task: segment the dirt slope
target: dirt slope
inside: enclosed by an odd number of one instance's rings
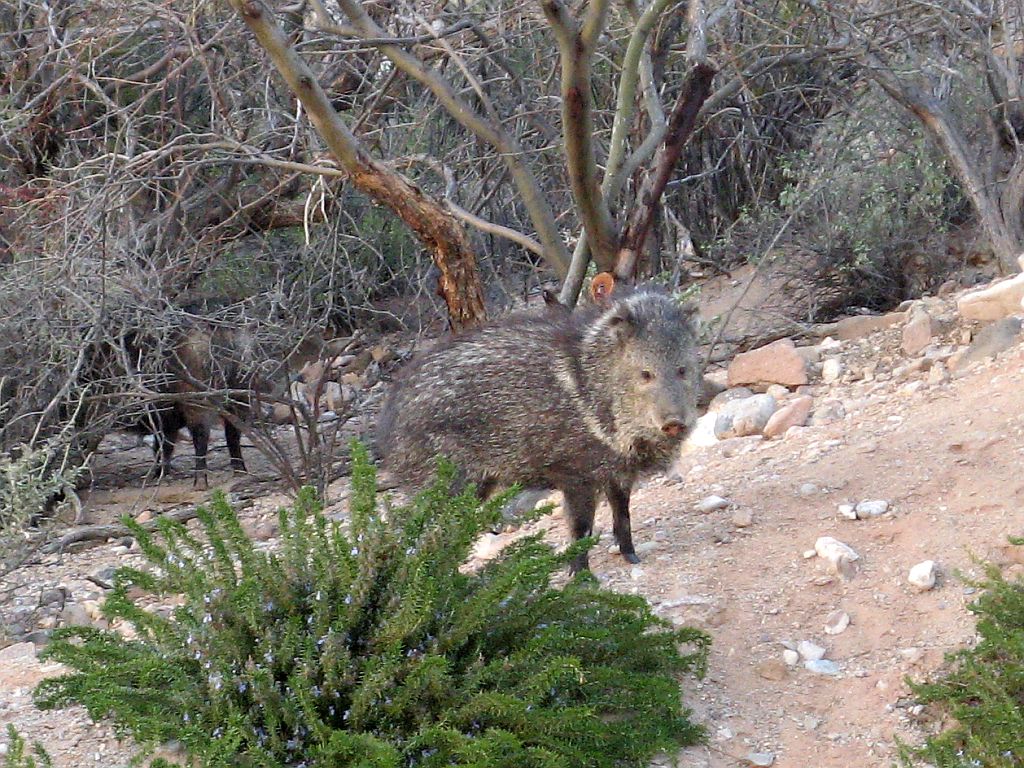
[[[1024,570],[1006,543],[1007,534],[1024,534],[1024,349],[1018,346],[1000,358],[947,383],[906,385],[906,379],[811,387],[817,403],[827,396],[847,402],[847,418],[771,441],[741,437],[684,455],[674,477],[653,478],[636,491],[633,529],[645,561],[633,567],[609,551],[610,521],[606,507],[598,513],[605,538],[591,558],[593,571],[611,588],[644,593],[664,617],[706,628],[715,637],[708,676],[702,683],[687,682],[687,702],[710,731],[709,745],[684,751],[678,764],[692,768],[746,765],[748,752],[773,753],[775,767],[890,766],[896,737],[915,742],[934,722],[905,697],[904,675],[923,676],[940,666],[943,653],[973,639],[973,623],[966,607],[973,596],[954,576],[955,569],[977,575],[970,553],[994,559],[1012,574]],[[36,662],[30,645],[0,650],[0,727],[11,722],[52,749],[57,767],[125,765],[131,754],[130,745],[117,743],[107,728],[90,725],[80,710],[41,714],[32,708],[27,692],[40,678],[55,671]],[[85,577],[108,565],[133,561],[137,554],[115,543],[24,569],[6,610],[25,610],[56,585],[71,589],[70,604],[99,599],[103,591]],[[852,579],[835,574],[821,558],[804,558],[819,536],[832,536],[852,546],[860,556]],[[785,644],[815,641],[840,668],[833,677],[783,663]],[[110,492],[93,512],[100,520],[124,509],[164,509],[157,499]],[[888,513],[868,520],[849,520],[837,515],[837,504],[882,498],[891,504]],[[906,582],[909,567],[928,558],[939,563],[939,580],[933,591],[919,592]],[[282,496],[257,499],[244,513],[253,530],[268,538],[270,516]],[[852,622],[840,635],[824,633],[825,618],[835,610],[846,611]],[[732,507],[703,515],[694,505],[711,493],[731,500]],[[559,519],[540,521],[559,542],[567,535]],[[491,552],[506,536],[481,544]]]

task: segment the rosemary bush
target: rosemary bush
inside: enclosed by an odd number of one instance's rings
[[[354,446],[349,529],[325,519],[311,490],[303,491],[292,509],[280,511],[281,547],[275,554],[256,550],[222,495],[199,515],[205,535],[197,538],[180,525],[163,520],[156,536],[132,527],[155,572],[121,568],[103,610],[108,618],[126,620],[138,635],[130,640],[113,631],[79,627],[60,630],[44,656],[70,666],[71,674],[42,682],[35,693],[42,708],[82,703],[94,719],[104,718],[145,745],[178,739],[197,764],[207,766],[509,766],[619,766],[644,764],[654,753],[691,744],[703,736],[681,705],[679,675],[703,670],[709,638],[694,629],[675,630],[656,617],[642,598],[605,591],[585,574],[557,590],[550,577],[592,541],[581,542],[558,555],[536,537],[523,539],[475,573],[462,569],[476,537],[499,518],[503,497],[481,505],[470,492],[452,495],[453,467],[443,464],[435,485],[408,506],[378,508],[375,473],[362,446]],[[128,595],[131,587],[182,598],[170,619],[142,610]]]
[[[928,740],[922,748],[904,750],[904,765],[918,764],[925,760],[938,768],[1024,768],[1024,580],[1006,581],[994,567],[989,567],[986,581],[974,585],[985,588],[983,594],[969,608],[978,616],[977,631],[981,640],[972,647],[947,655],[948,669],[934,682],[909,684],[921,703],[937,705],[956,720],[955,726]],[[1024,539],[1012,539],[1015,544],[1024,544]]]

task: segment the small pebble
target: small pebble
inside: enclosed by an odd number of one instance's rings
[[[789,666],[796,666],[800,660],[800,654],[795,650],[787,649],[783,651],[783,661]]]
[[[810,482],[799,485],[798,492],[800,496],[811,496],[816,495],[819,491],[818,486]]]
[[[831,635],[837,635],[843,632],[850,624],[850,617],[845,611],[837,610],[829,614],[826,620],[824,628],[825,633]]]
[[[850,504],[840,504],[838,507],[838,511],[839,515],[845,518],[853,520],[857,519],[857,515],[855,507]]]
[[[874,517],[885,513],[889,507],[889,503],[884,500],[869,500],[860,502],[855,506],[856,517],[862,519],[869,517]]]
[[[744,528],[749,527],[752,523],[752,514],[749,510],[739,509],[733,512],[732,519],[733,525],[738,528]]]
[[[840,670],[839,666],[834,661],[823,659],[805,661],[804,666],[806,669],[817,674],[828,675],[835,675],[839,674]]]
[[[718,495],[710,495],[698,503],[696,507],[698,511],[705,514],[727,508],[732,503],[728,500]]]
[[[824,658],[827,649],[805,640],[798,642],[797,651],[802,658],[806,661],[816,661]]]
[[[775,756],[774,753],[768,752],[749,752],[746,758],[748,763],[753,766],[765,767],[772,766],[775,760]]]
[[[926,560],[912,567],[909,572],[908,577],[908,582],[922,591],[927,591],[934,587],[936,579],[936,569],[935,562],[931,560]]]

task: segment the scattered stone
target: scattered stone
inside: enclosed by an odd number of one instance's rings
[[[763,432],[769,420],[776,410],[777,406],[775,399],[766,393],[727,403],[718,414],[715,424],[715,435],[721,439],[759,435]]]
[[[827,635],[837,635],[843,632],[850,625],[850,617],[845,611],[839,610],[835,610],[828,615],[825,622],[824,630]]]
[[[753,385],[764,387],[774,383],[790,387],[800,386],[808,383],[808,379],[805,360],[797,351],[792,339],[782,339],[765,346],[737,355],[728,367],[728,386]]]
[[[831,564],[838,569],[843,560],[850,562],[858,560],[860,556],[856,551],[846,544],[832,537],[824,536],[817,539],[815,543],[815,551],[817,555]]]
[[[62,608],[70,594],[67,588],[61,586],[56,588],[45,590],[40,594],[39,605],[41,607],[52,605],[58,605],[58,610]]]
[[[798,495],[805,497],[813,496],[819,493],[819,487],[813,483],[808,482],[800,485],[798,489]]]
[[[294,414],[292,407],[286,403],[276,403],[272,405],[271,416],[271,421],[277,425],[284,425],[292,423]]]
[[[796,666],[800,660],[800,655],[796,650],[790,649],[785,649],[782,654],[784,662],[789,666]]]
[[[743,509],[738,509],[733,512],[732,519],[733,525],[738,528],[746,528],[753,524],[752,514],[749,510]]]
[[[0,650],[0,661],[5,665],[19,660],[36,658],[36,649],[33,643],[29,642],[20,642],[8,646]]]
[[[815,410],[811,420],[811,425],[818,426],[832,423],[844,419],[846,415],[846,411],[841,401],[835,400],[831,400],[823,403]]]
[[[824,658],[826,653],[826,649],[806,640],[798,642],[797,651],[800,657],[806,661],[812,661]]]
[[[749,398],[753,396],[754,392],[745,387],[735,387],[724,390],[713,397],[708,406],[708,412],[712,412],[717,413],[722,411],[725,406],[732,402]]]
[[[788,670],[786,665],[783,661],[774,658],[763,661],[756,665],[756,671],[758,675],[764,679],[772,681],[780,681],[785,680],[788,676]]]
[[[635,550],[638,555],[644,555],[654,551],[659,547],[659,543],[656,541],[647,541],[636,545]]]
[[[1018,317],[1006,317],[983,328],[975,336],[969,347],[957,360],[955,368],[962,369],[976,362],[993,358],[1017,344],[1021,340],[1022,320]]]
[[[841,340],[849,340],[858,339],[869,335],[877,331],[882,330],[903,322],[907,315],[903,312],[893,312],[883,315],[863,315],[844,318],[837,322],[836,333],[837,338]]]
[[[839,505],[838,506],[838,512],[842,517],[853,520],[857,520],[857,514],[854,505],[844,503]]]
[[[64,626],[88,626],[92,624],[91,617],[82,603],[68,603],[64,607],[61,613],[61,618]]]
[[[908,582],[920,590],[925,591],[932,589],[936,581],[936,563],[932,560],[927,560],[913,566],[910,570],[908,576]]]
[[[902,335],[902,347],[905,354],[909,356],[916,356],[930,343],[936,329],[931,315],[923,309],[916,309],[911,312],[910,319],[904,327]]]
[[[1024,274],[1019,274],[1010,278],[995,282],[984,288],[966,293],[957,302],[957,309],[963,318],[969,320],[989,321],[1001,319],[1019,311],[1024,300]]]
[[[804,667],[808,670],[817,674],[828,675],[839,675],[840,669],[837,663],[833,661],[824,659],[818,660],[809,660],[804,662]]]
[[[142,524],[149,522],[153,519],[154,515],[151,510],[144,510],[135,518],[135,522],[141,525]]]
[[[113,589],[114,575],[118,567],[111,565],[93,571],[88,578],[91,581],[104,589]]]
[[[813,405],[813,398],[806,395],[796,398],[792,401],[772,414],[765,426],[763,431],[764,437],[771,438],[783,435],[793,426],[802,426],[806,423]]]
[[[766,393],[772,397],[778,402],[788,397],[789,395],[789,390],[784,386],[777,384],[772,384],[766,389]]]
[[[844,368],[841,360],[836,357],[830,357],[825,360],[822,365],[822,379],[824,383],[829,384],[833,383],[839,380],[842,375]]]
[[[732,505],[729,500],[717,495],[710,495],[699,502],[696,506],[697,511],[705,514],[724,509]]]
[[[871,500],[867,501],[862,501],[857,504],[855,508],[855,514],[858,519],[863,519],[878,516],[883,514],[889,509],[889,503],[884,500]]]
[[[747,754],[746,759],[750,765],[764,768],[774,765],[775,757],[774,753],[768,752],[751,752]]]

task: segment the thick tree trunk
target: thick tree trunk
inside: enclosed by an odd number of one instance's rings
[[[406,178],[374,160],[365,150],[337,114],[310,69],[296,52],[264,3],[254,0],[229,0],[266,51],[277,69],[301,102],[319,133],[358,189],[392,210],[416,235],[430,253],[440,271],[439,290],[447,305],[451,325],[457,330],[484,321],[486,314],[474,255],[461,224],[441,203],[423,192]]]

